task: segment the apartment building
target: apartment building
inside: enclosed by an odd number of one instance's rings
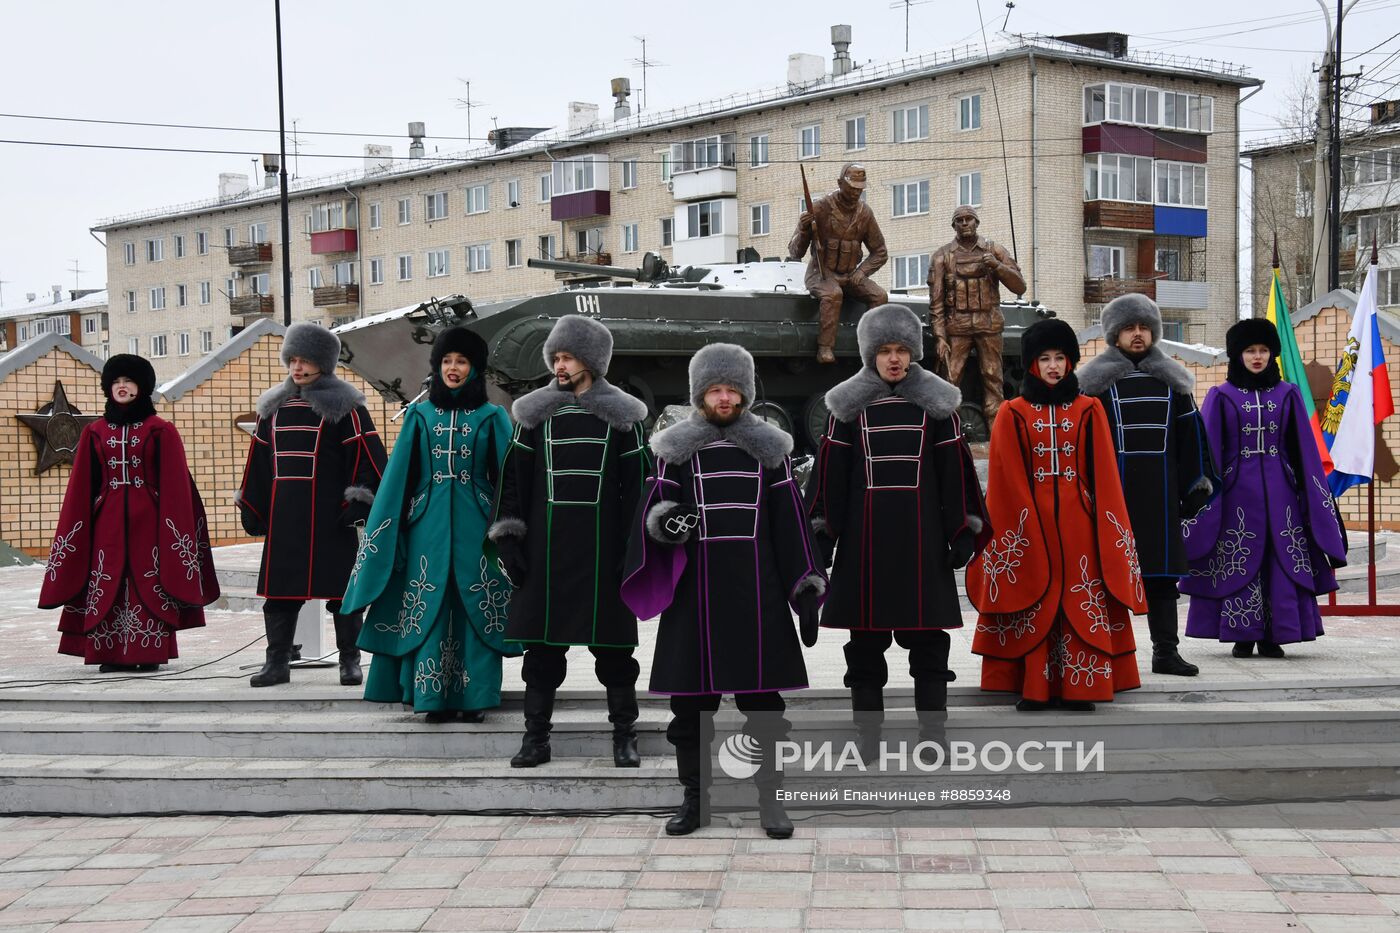
[[[60,286],[55,286],[45,295],[29,294],[24,302],[0,307],[0,352],[7,352],[34,338],[52,333],[65,337],[101,358],[109,356],[107,293],[105,289],[70,289],[67,298]]]
[[[785,84],[663,112],[630,113],[625,80],[616,81],[612,120],[591,104],[570,103],[564,130],[500,129],[493,145],[448,158],[423,156],[423,126],[414,123],[410,158],[392,162],[383,147],[368,147],[363,170],[295,182],[291,193],[292,243],[280,244],[276,187],[246,189],[246,177],[222,176],[218,199],[103,220],[94,227],[107,238],[113,348],[150,355],[162,376],[173,376],[252,319],[282,316],[281,255],[290,248],[293,318],[332,324],[454,293],[484,301],[551,291],[561,284],[553,272],[527,268],[526,258],[539,255],[636,267],[648,250],[677,265],[727,263],[748,247],[762,257],[782,257],[802,208],[802,169],[815,195],[831,190],[844,162],[863,161],[872,179],[866,195],[885,233],[891,258],[878,280],[917,306],[926,302],[925,278],[932,253],[951,238],[950,217],[959,204],[979,207],[983,234],[1015,250],[1029,286],[1025,299],[1042,302],[1077,326],[1092,324],[1104,302],[1128,290],[1156,297],[1175,339],[1218,343],[1237,313],[1238,105],[1240,90],[1259,83],[1237,66],[1128,51],[1125,36],[1018,37],[986,54],[979,45],[855,68],[849,56],[849,28],[834,27],[835,56],[791,55]]]
[[[1326,272],[1322,254],[1328,243],[1314,244],[1314,209],[1328,210],[1324,190],[1320,206],[1314,194],[1314,143],[1311,137],[1271,141],[1253,145],[1241,155],[1251,160],[1253,178],[1251,236],[1253,255],[1250,283],[1255,314],[1262,314],[1268,303],[1274,243],[1278,246],[1281,273],[1288,298],[1296,309],[1328,290],[1325,279],[1316,290],[1313,278]],[[1344,136],[1342,148],[1339,282],[1342,287],[1359,290],[1368,266],[1373,239],[1378,249],[1378,301],[1382,307],[1400,308],[1400,101],[1377,101],[1371,105],[1370,123],[1364,129]]]

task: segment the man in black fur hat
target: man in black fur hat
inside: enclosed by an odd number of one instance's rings
[[[962,396],[957,388],[918,365],[924,345],[921,321],[903,305],[886,305],[862,314],[856,331],[864,368],[826,393],[831,419],[818,451],[816,471],[808,485],[809,511],[816,536],[825,553],[840,543],[822,616],[823,626],[849,630],[845,684],[849,688],[864,759],[878,758],[884,687],[889,677],[884,653],[893,640],[908,651],[916,708],[923,724],[935,731],[947,709],[949,630],[963,626],[954,572],[973,559],[985,526],[985,508],[979,481],[956,414]]]
[[[755,395],[754,361],[746,350],[730,343],[703,347],[689,362],[692,417],[652,436],[651,448],[658,461],[635,519],[621,596],[641,619],[661,616],[649,690],[669,695],[673,717],[666,736],[674,747],[685,800],[665,829],[670,836],[692,833],[702,821],[700,724],[702,713],[717,711],[723,693],[732,694],[740,711],[761,714],[753,728],[761,735],[762,759],[754,781],[758,784],[760,823],[771,838],[788,838],[794,829],[776,795],[782,776],[775,763],[775,744],[788,734],[781,691],[805,689],[807,675],[791,613],[800,613],[802,639],[809,647],[816,641],[819,605],[826,586],[790,462],[791,436],[748,412]]]
[[[287,381],[263,393],[257,404],[257,424],[236,501],[245,531],[265,538],[257,592],[265,598],[266,664],[249,681],[256,688],[290,681],[290,655],[299,611],[307,600],[326,600],[334,619],[342,685],[359,685],[362,681],[357,641],[362,614],[341,615],[341,602],[358,548],[357,525],[365,521],[386,462],[385,450],[360,392],[334,375],[340,352],[340,338],[320,325],[302,321],[286,329],[280,356],[289,373]]]
[[[616,767],[639,767],[636,739],[637,620],[619,598],[622,564],[633,515],[649,465],[641,424],[648,411],[644,403],[606,382],[613,341],[606,326],[591,318],[571,314],[558,319],[542,351],[555,379],[512,404],[515,429],[503,466],[488,537],[515,587],[505,637],[526,647],[523,664],[525,733],[520,751],[510,760],[513,767],[533,767],[551,760],[550,736],[555,695],[566,676],[566,655],[570,646],[588,647],[595,660],[595,673],[606,691]]]
[[[1178,653],[1177,583],[1187,572],[1181,521],[1197,514],[1220,484],[1208,446],[1204,424],[1192,395],[1194,379],[1182,364],[1166,356],[1159,346],[1163,326],[1157,304],[1142,294],[1126,294],[1105,305],[1102,316],[1106,349],[1079,370],[1080,391],[1101,401],[1108,416],[1147,595],[1148,621],[1153,646],[1152,671],[1163,675],[1196,676],[1198,667],[1183,660]]]

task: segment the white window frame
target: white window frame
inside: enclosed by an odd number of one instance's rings
[[[519,178],[507,180],[506,192],[506,208],[510,209],[519,207],[521,202],[521,183]]]
[[[1155,195],[1154,161],[1149,157],[1112,153],[1097,153],[1084,156],[1084,201],[1105,200],[1149,204],[1153,203]],[[1125,196],[1124,176],[1130,170],[1132,174],[1132,191]],[[1146,196],[1142,195],[1145,178]]]
[[[149,289],[148,293],[149,305],[149,309],[153,311],[162,310],[166,308],[166,290],[164,286],[156,286]]]
[[[931,253],[918,253],[893,257],[893,287],[897,289],[908,289],[926,286],[928,273],[931,262]]]
[[[1209,194],[1207,166],[1202,163],[1175,162],[1159,160],[1154,164],[1155,183],[1154,188],[1154,203],[1163,206],[1176,206],[1203,209],[1207,207]],[[1188,180],[1191,191],[1187,197]]]
[[[136,265],[136,244],[133,242],[123,242],[124,265],[131,266]]]
[[[844,120],[844,143],[846,152],[864,151],[867,147],[867,134],[868,122],[866,114],[849,117]]]
[[[929,109],[927,102],[900,108],[896,108],[891,111],[891,140],[895,143],[903,143],[927,140],[929,133],[928,113]]]
[[[557,258],[558,252],[557,239],[555,235],[551,234],[541,235],[537,237],[537,251],[540,259],[553,259]]]
[[[519,238],[506,239],[506,248],[507,268],[520,268],[524,266],[523,249],[523,239]]]
[[[369,265],[369,285],[384,285],[384,261],[383,257],[370,258]]]
[[[236,229],[232,226],[228,226],[224,228],[224,246],[230,248],[238,245],[236,237]]]
[[[412,223],[412,197],[407,198],[400,198],[397,202],[397,221],[399,226],[407,225]]]
[[[804,160],[821,158],[821,123],[800,126],[798,133],[798,160]]]
[[[249,292],[250,295],[266,296],[271,295],[271,277],[270,273],[258,273],[247,277]]]
[[[450,275],[450,250],[446,249],[428,250],[425,255],[426,271],[426,277],[431,279]]]
[[[231,276],[226,279],[226,287],[225,292],[227,297],[231,299],[237,297],[237,284],[238,280]]]
[[[480,273],[489,272],[491,268],[490,243],[471,244],[466,246],[467,269],[468,273]]]
[[[200,287],[199,294],[199,305],[209,305],[212,301],[212,281],[203,281],[199,283]]]
[[[135,355],[140,353],[140,337],[128,337],[128,353]]]
[[[176,307],[188,307],[188,286],[179,283],[176,287]]]
[[[767,167],[770,163],[769,149],[770,141],[770,134],[765,133],[750,135],[749,140],[749,168]]]
[[[660,183],[665,184],[670,182],[672,175],[672,158],[670,148],[658,152],[658,160],[660,168]]]
[[[182,234],[177,234],[173,236],[173,246],[174,258],[178,259],[186,257],[186,237]]]
[[[181,332],[177,334],[177,355],[182,357],[190,355],[190,351],[191,345],[189,332]]]
[[[930,210],[930,179],[922,179],[913,181],[892,184],[892,218],[927,215]]]
[[[209,251],[209,236],[208,231],[197,231],[195,235],[196,239],[196,255],[207,255]]]
[[[622,252],[627,253],[636,253],[639,249],[639,224],[635,222],[621,225],[622,239]]]
[[[206,354],[212,352],[213,348],[213,334],[212,330],[200,330],[200,352]]]
[[[607,191],[609,187],[608,159],[605,155],[593,153],[558,159],[552,164],[552,174],[551,189],[552,197],[592,191]]]
[[[758,237],[770,235],[771,230],[771,205],[767,203],[750,205],[750,229],[749,233],[751,237]]]
[[[154,359],[165,358],[168,354],[168,342],[167,335],[161,334],[159,335],[150,335],[149,340],[150,356]]]
[[[411,281],[413,277],[412,266],[412,254],[399,254],[396,258],[396,265],[397,281],[404,282]]]
[[[382,206],[381,202],[371,202],[368,206],[369,230],[377,230],[382,228]]]
[[[88,316],[83,318],[83,332],[86,336],[98,333],[98,318],[95,316]]]
[[[1126,277],[1126,247],[1094,244],[1089,247],[1088,267],[1087,272],[1089,278],[1098,279],[1122,279]],[[1103,264],[1095,260],[1095,256],[1106,257],[1108,273],[1095,275],[1095,267]]]
[[[665,217],[660,219],[661,231],[661,240],[660,244],[662,248],[671,248],[674,244],[674,217]]]
[[[145,247],[145,256],[148,263],[162,262],[164,258],[164,238],[149,238],[144,241]]]
[[[126,290],[126,298],[127,312],[132,313],[138,310],[137,303],[136,292],[133,290]]]
[[[692,203],[687,205],[687,239],[691,240],[724,235],[723,222],[723,201],[718,199]],[[708,227],[707,231],[703,233],[697,232],[703,227]]]
[[[332,265],[332,275],[333,283],[337,286],[347,286],[357,284],[357,263],[352,260],[342,260]]]
[[[549,203],[552,197],[552,176],[549,172],[538,176],[537,181],[538,188],[537,193],[537,203]]]
[[[982,171],[974,171],[957,174],[957,206],[964,206],[979,207],[982,203]]]
[[[267,243],[271,242],[268,236],[268,222],[258,222],[248,224],[248,242],[255,245]]]
[[[489,182],[470,186],[466,190],[465,198],[466,204],[466,213],[470,215],[486,213],[489,209]]]
[[[958,131],[963,132],[969,132],[982,128],[981,100],[982,96],[979,92],[959,97],[957,102],[958,114]]]
[[[449,207],[448,191],[437,191],[423,194],[425,224],[447,219]]]
[[[638,159],[631,158],[621,161],[622,173],[621,190],[627,190],[638,188]]]
[[[319,267],[312,267],[308,269],[308,288],[313,290],[318,288],[322,288],[325,284],[323,270]]]

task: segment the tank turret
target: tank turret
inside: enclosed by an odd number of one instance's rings
[[[671,272],[670,268],[661,257],[649,252],[644,255],[641,267],[634,269],[608,265],[549,259],[529,258],[526,264],[530,267],[602,277],[626,278],[645,283],[658,282],[670,277]]]

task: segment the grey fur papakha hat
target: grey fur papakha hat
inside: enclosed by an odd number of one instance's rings
[[[309,322],[298,322],[287,328],[281,349],[281,360],[284,365],[288,365],[292,357],[299,357],[315,364],[323,374],[333,374],[338,365],[341,346],[340,338],[322,325]]]
[[[924,347],[922,324],[918,316],[906,306],[897,304],[886,304],[869,310],[862,314],[857,325],[857,337],[861,361],[867,368],[875,369],[875,358],[880,347],[887,344],[900,344],[910,351],[912,362],[922,360]]]
[[[582,362],[596,380],[606,377],[613,350],[613,338],[607,327],[595,319],[579,315],[567,315],[558,319],[544,345],[543,354],[545,365],[552,372],[554,368],[553,354],[561,351],[569,353]]]
[[[721,384],[732,387],[742,395],[745,408],[751,406],[755,399],[755,363],[751,354],[741,346],[725,343],[715,343],[703,347],[691,359],[689,366],[690,394],[692,404],[697,408],[702,406],[703,398],[709,388]]]
[[[1129,293],[1116,298],[1103,307],[1101,315],[1101,323],[1103,327],[1106,341],[1109,346],[1115,346],[1120,332],[1126,325],[1139,323],[1148,325],[1151,331],[1154,345],[1162,340],[1162,320],[1160,311],[1156,303],[1145,295],[1137,293]]]

